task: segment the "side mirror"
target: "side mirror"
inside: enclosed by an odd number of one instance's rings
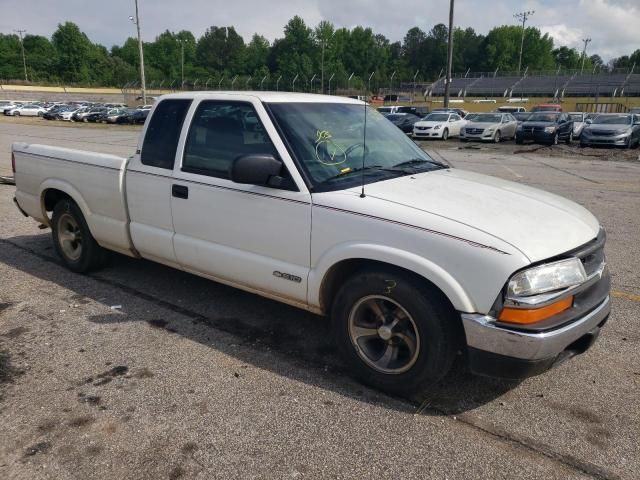
[[[280,176],[283,164],[271,154],[252,154],[238,157],[234,160],[230,168],[229,173],[230,179],[235,183],[256,185],[278,187],[282,184],[283,178]]]
[[[587,124],[592,124],[593,122],[593,120],[592,119],[588,119],[584,122]]]

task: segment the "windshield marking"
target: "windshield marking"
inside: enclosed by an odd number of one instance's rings
[[[339,145],[332,140],[332,136],[330,132],[325,130],[317,130],[316,135],[316,140],[315,155],[317,160],[324,165],[330,166],[341,165],[347,161],[347,155],[345,150]],[[325,146],[326,153],[329,155],[330,161],[323,160],[319,151],[321,145]],[[341,161],[334,161],[339,150],[341,151],[342,159]]]

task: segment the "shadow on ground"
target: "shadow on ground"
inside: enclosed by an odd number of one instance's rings
[[[279,303],[158,264],[114,254],[105,268],[87,276],[74,274],[63,267],[53,253],[49,234],[0,239],[0,261],[12,267],[72,291],[69,302],[76,303],[88,298],[108,306],[124,304],[120,314],[109,314],[89,317],[89,321],[101,324],[143,321],[170,334],[180,335],[235,357],[242,361],[303,382],[333,389],[343,395],[409,412],[420,412],[429,415],[442,415],[462,413],[491,401],[515,387],[517,383],[469,375],[464,369],[461,356],[450,374],[437,385],[409,399],[394,399],[350,381],[332,344],[327,319]],[[127,313],[126,300],[118,297],[120,292],[152,303],[168,313],[161,318],[143,318]],[[234,348],[237,344],[272,351],[303,369],[286,369],[273,362],[255,363],[261,355],[246,355],[244,348]],[[216,336],[217,330],[236,336],[238,341],[229,345]],[[315,370],[317,374],[309,374],[309,370]],[[301,376],[296,370],[305,372]]]

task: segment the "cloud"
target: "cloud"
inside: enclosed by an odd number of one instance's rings
[[[142,36],[149,41],[165,30],[179,31],[186,28],[199,37],[210,25],[227,26],[233,24],[247,42],[256,31],[271,40],[283,36],[283,27],[290,18],[297,14],[304,18],[308,25],[313,26],[325,18],[340,27],[367,26],[395,41],[402,40],[408,29],[417,26],[426,31],[438,23],[448,23],[449,0],[389,0],[373,2],[369,0],[260,0],[140,0]],[[640,46],[638,27],[640,12],[640,0],[527,0],[516,2],[509,0],[456,0],[455,25],[474,28],[477,32],[486,33],[494,26],[516,23],[513,13],[523,10],[536,10],[528,23],[553,36],[557,43],[581,48],[581,38],[589,35],[593,40],[589,47],[589,53],[598,53],[605,59],[631,53]],[[135,28],[128,19],[134,9],[132,0],[0,0],[0,32],[8,33],[17,28],[26,28],[29,33],[51,36],[57,24],[68,20],[75,22],[94,41],[105,45],[122,44],[127,37],[135,35]]]

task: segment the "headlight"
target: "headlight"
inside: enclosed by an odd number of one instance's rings
[[[466,133],[466,129],[464,128],[462,128],[460,132],[462,135]]]
[[[548,126],[550,127],[545,127],[544,131],[546,132],[544,133],[551,133],[555,132],[556,128],[555,126]]]
[[[616,135],[621,135],[628,136],[632,133],[631,132],[630,130],[620,130],[616,132]]]
[[[513,276],[508,283],[507,294],[509,298],[525,297],[563,289],[583,283],[587,278],[584,268],[580,260],[576,258],[568,259],[542,265],[525,270]]]
[[[434,130],[437,130],[441,128],[441,125],[436,125],[434,128]]]

